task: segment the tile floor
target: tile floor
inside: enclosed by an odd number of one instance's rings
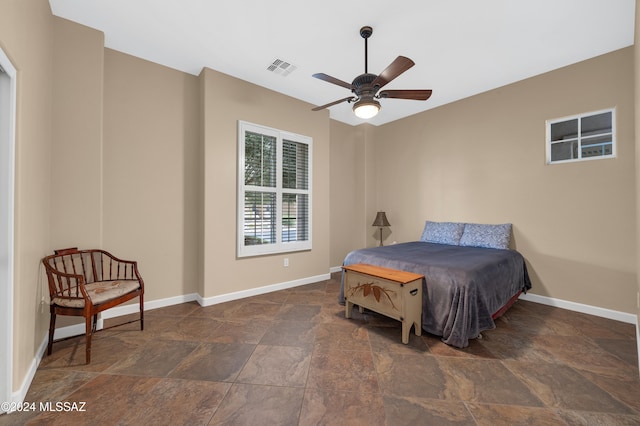
[[[136,323],[100,332],[94,338],[91,365],[84,365],[84,338],[77,338],[56,344],[52,355],[42,360],[25,401],[85,403],[84,412],[23,412],[0,416],[0,424],[43,424],[302,425],[614,425],[640,425],[640,384],[635,336],[635,326],[520,300],[491,330],[462,350],[449,347],[433,335],[411,336],[409,346],[400,343],[400,323],[372,313],[357,314],[350,320],[344,319],[344,308],[338,304],[339,274],[334,274],[330,280],[204,308],[193,302],[146,312],[144,332],[140,332]]]

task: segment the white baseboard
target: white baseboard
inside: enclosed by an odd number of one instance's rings
[[[330,268],[330,273],[334,273],[343,271],[341,266],[335,266]]]
[[[149,302],[145,301],[144,306],[144,310],[146,311],[178,304],[185,303],[198,300],[199,295],[196,293],[150,301]],[[130,314],[134,314],[139,312],[139,306],[138,302],[133,304],[123,305],[115,307],[103,312],[103,318],[108,319]]]
[[[38,348],[36,354],[29,367],[26,375],[19,389],[11,394],[11,402],[19,404],[25,401],[26,395],[37,371],[38,366],[44,355],[45,351],[47,347],[48,340],[48,336],[46,334]]]
[[[320,281],[326,280],[330,278],[330,274],[323,274],[315,276],[266,286],[230,293],[222,295],[203,298],[198,294],[196,299],[201,306],[208,306],[229,301],[236,300],[249,297],[268,293],[276,291],[314,283]]]
[[[637,323],[636,326],[636,333],[637,353],[639,354],[638,358],[639,376],[640,374],[640,323]]]
[[[524,293],[520,295],[520,299],[533,302],[547,305],[569,310],[588,314],[632,324],[638,325],[638,320],[636,315],[627,313],[589,305],[547,297],[529,293],[525,294]]]
[[[54,334],[54,340],[64,339],[67,338],[83,334],[85,334],[85,326],[84,322],[82,323],[76,324],[64,327],[56,328]],[[96,325],[98,330],[103,328],[103,319],[99,314],[99,318]],[[81,319],[84,317],[76,317]],[[48,336],[45,336],[46,341]]]

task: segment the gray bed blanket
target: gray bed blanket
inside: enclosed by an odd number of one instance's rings
[[[364,263],[423,274],[423,298],[422,329],[428,332],[440,336],[445,343],[462,348],[468,346],[468,340],[478,337],[482,331],[495,328],[492,315],[507,303],[511,297],[521,290],[525,291],[532,288],[523,256],[515,250],[509,250],[456,246],[423,242],[410,242],[387,246],[357,250],[348,254],[344,261],[344,266],[359,263]],[[344,272],[339,301],[344,305]]]

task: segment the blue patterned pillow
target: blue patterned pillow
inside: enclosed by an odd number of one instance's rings
[[[496,225],[480,224],[475,224],[469,223],[465,225],[463,233],[459,243],[460,246],[468,246],[501,249],[509,249],[510,239],[512,224],[500,224]]]
[[[442,222],[436,222],[426,221],[425,226],[420,241],[442,244],[455,245],[459,245],[459,242],[464,230],[465,225],[464,223]]]

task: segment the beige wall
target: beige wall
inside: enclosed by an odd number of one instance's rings
[[[355,127],[332,121],[331,126],[331,245],[331,267],[339,267],[350,251],[364,247],[379,246],[380,230],[371,226],[379,210],[385,211],[385,206],[379,203],[379,189],[376,182],[377,154],[375,138],[379,128],[365,123]],[[383,230],[383,240],[386,245],[392,242],[390,228]],[[393,227],[395,218],[389,216],[387,211],[387,217]]]
[[[364,134],[364,126],[354,127],[331,119],[330,128],[331,135],[330,164],[331,171],[330,176],[330,218],[331,222],[330,233],[331,242],[330,249],[330,265],[333,267],[341,265],[346,254],[353,250],[363,247],[366,243],[365,229],[361,226],[361,222],[367,220],[365,199],[366,193],[362,190],[365,186],[365,158],[367,151],[367,146]]]
[[[514,223],[514,245],[527,259],[533,282],[532,293],[635,314],[636,272],[635,242],[636,216],[633,75],[633,49],[627,48],[379,127],[375,133],[377,177],[370,184],[377,188],[378,208],[385,209],[392,224],[390,240],[409,241],[419,237],[425,220],[454,221],[488,223]],[[545,165],[545,120],[602,109],[616,106],[617,128],[617,158],[567,164]]]
[[[52,95],[53,21],[48,3],[44,0],[33,1],[3,0],[0,4],[0,45],[17,70],[17,111],[15,165],[14,295],[13,364],[13,390],[18,389],[22,384],[47,329],[49,312],[39,304],[42,282],[38,274],[38,266],[41,256],[49,250],[50,232],[51,200],[49,185],[51,177],[52,109]]]
[[[200,140],[199,103],[199,83],[196,77],[106,48],[105,52],[104,91],[103,208],[104,224],[103,248],[121,257],[138,260],[139,268],[145,282],[145,300],[149,301],[195,293],[198,285],[197,255],[198,213],[196,201],[200,186],[197,148]]]
[[[52,134],[56,143],[51,155],[52,174],[51,186],[56,192],[51,201],[51,223],[56,225],[50,228],[52,249],[76,246],[80,248],[99,247],[102,242],[102,149],[104,38],[102,33],[60,18],[54,18],[53,97],[54,101]]]
[[[53,17],[53,76],[52,83],[53,109],[52,131],[53,143],[51,157],[51,184],[50,251],[59,248],[74,247],[85,248],[102,246],[102,112],[104,55],[104,37],[102,33],[70,21]],[[56,328],[83,322],[82,318],[64,317],[57,318]]]
[[[329,267],[330,228],[329,167],[329,148],[330,140],[328,113],[313,113],[308,104],[209,69],[204,69],[200,76],[203,89],[204,199],[203,259],[204,267],[202,296],[207,298],[268,285],[282,283],[328,273]],[[238,120],[245,121],[307,136],[313,138],[312,250],[291,253],[236,259],[236,230],[237,134]],[[286,256],[289,260],[289,267],[285,268],[282,261]]]

